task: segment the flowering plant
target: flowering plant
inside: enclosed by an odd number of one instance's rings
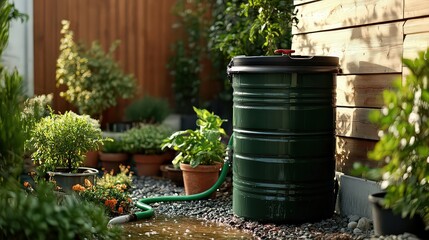
[[[96,185],[92,185],[90,181],[85,181],[85,186],[78,184],[74,185],[72,189],[83,199],[97,204],[103,205],[111,216],[120,215],[129,212],[132,205],[132,201],[127,191],[131,185],[132,172],[129,172],[129,168],[120,165],[121,172],[115,176],[113,176],[113,173],[105,173],[102,178],[98,180]]]
[[[381,160],[387,163],[383,168],[383,180],[382,187],[386,188],[386,195],[384,199],[384,206],[402,214],[402,217],[419,215],[424,219],[427,229],[429,229],[429,111],[429,49],[425,52],[419,52],[419,58],[414,60],[404,59],[404,64],[411,71],[403,83],[399,78],[395,83],[393,90],[385,90],[383,94],[385,105],[382,110],[373,112],[371,116],[372,121],[380,126],[380,140],[376,145],[373,151],[369,153],[369,157],[375,160]]]

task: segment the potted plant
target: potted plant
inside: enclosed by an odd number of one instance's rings
[[[99,152],[99,157],[103,170],[107,172],[119,173],[120,167],[120,165],[126,165],[126,163],[129,158],[129,156],[125,149],[125,145],[124,141],[120,138],[115,138],[111,141],[106,141],[102,147],[100,153]]]
[[[172,132],[170,128],[164,125],[142,124],[140,126],[132,128],[124,133],[123,139],[125,142],[127,151],[133,153],[133,159],[136,165],[137,173],[140,176],[156,176],[159,174],[161,165],[165,160],[165,158],[171,156],[167,152],[161,149],[161,145],[163,142]]]
[[[136,100],[126,107],[125,112],[125,119],[134,123],[141,124],[139,123],[154,124],[159,124],[163,122],[170,113],[169,105],[167,100],[150,96],[146,94],[144,97]]]
[[[221,140],[226,134],[224,130],[221,126],[224,121],[218,116],[204,109],[198,109],[194,107],[194,111],[196,112],[198,119],[196,123],[199,128],[195,130],[186,130],[176,132],[166,139],[163,145],[163,149],[167,148],[171,148],[179,152],[173,161],[174,166],[179,166],[182,171],[183,175],[185,190],[186,194],[189,195],[202,192],[210,188],[217,181],[219,172],[222,166],[225,155],[226,146]]]
[[[33,146],[35,151],[32,155],[37,170],[41,176],[48,174],[56,183],[60,187],[66,191],[71,191],[72,186],[76,184],[83,184],[84,180],[88,179],[93,182],[98,170],[93,168],[81,167],[85,156],[86,152],[93,150],[97,150],[104,140],[101,130],[97,121],[86,115],[78,115],[70,111],[63,114],[53,114],[40,120],[36,125],[32,133],[32,137],[29,141]]]
[[[381,111],[374,111],[370,116],[372,121],[378,124],[380,128],[380,139],[373,151],[369,152],[369,157],[375,160],[383,161],[387,164],[383,168],[383,178],[382,187],[386,192],[370,195],[369,201],[373,204],[373,213],[375,233],[380,235],[393,234],[399,234],[405,232],[411,232],[423,238],[429,237],[429,232],[424,230],[424,225],[429,230],[429,129],[428,121],[429,117],[429,88],[428,84],[429,74],[429,49],[425,52],[421,52],[416,60],[404,59],[403,63],[410,70],[410,74],[403,80],[397,79],[392,90],[385,90],[383,94],[384,106]],[[416,221],[410,223],[407,221]]]
[[[98,119],[101,123],[103,111],[111,107],[116,106],[118,98],[129,98],[133,96],[136,84],[133,76],[124,74],[115,60],[113,54],[118,45],[118,41],[111,45],[109,52],[105,53],[102,47],[97,42],[93,42],[89,49],[82,45],[80,46],[75,43],[73,39],[73,33],[70,29],[70,22],[63,19],[61,32],[63,35],[60,45],[60,54],[57,60],[56,78],[57,82],[57,86],[66,85],[67,90],[60,92],[60,96],[75,106],[78,110],[80,114],[86,114]],[[98,152],[89,151],[86,157],[85,166],[95,167],[98,166]]]
[[[59,95],[78,108],[79,114],[86,114],[95,117],[101,121],[103,111],[111,107],[116,106],[118,98],[129,98],[134,95],[136,84],[133,75],[126,75],[115,60],[113,54],[120,42],[116,42],[111,45],[109,50],[106,54],[99,43],[93,42],[90,48],[87,48],[83,45],[77,45],[73,39],[73,33],[70,29],[70,22],[63,19],[61,32],[63,35],[60,46],[60,54],[57,60],[57,68],[56,73],[57,85],[66,85],[68,88]]]

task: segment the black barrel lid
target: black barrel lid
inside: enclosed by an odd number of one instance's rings
[[[247,72],[259,73],[264,72],[270,73],[277,72],[330,72],[339,73],[339,58],[330,56],[313,56],[291,55],[290,53],[295,52],[292,50],[276,50],[276,52],[281,53],[287,52],[288,54],[269,56],[237,56],[233,58],[228,66],[227,74],[233,74]]]

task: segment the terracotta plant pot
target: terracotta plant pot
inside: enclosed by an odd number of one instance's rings
[[[134,154],[133,157],[134,161],[136,165],[137,175],[140,176],[158,176],[160,172],[160,166],[163,164],[165,157],[163,154],[152,154],[148,155],[144,154]]]
[[[128,154],[124,153],[108,153],[100,152],[99,157],[102,167],[105,171],[109,172],[113,169],[114,173],[118,173],[120,170],[119,166],[122,165],[126,165],[126,163],[128,159]]]
[[[168,178],[168,172],[166,168],[168,166],[167,164],[163,164],[160,166],[161,176],[161,177],[166,178]]]
[[[86,153],[86,156],[83,165],[86,167],[94,168],[98,168],[99,152],[100,151],[90,151]]]
[[[167,178],[168,178],[172,181],[178,186],[182,186],[184,185],[183,180],[183,174],[181,169],[176,168],[172,165],[168,165],[166,166],[167,174]]]
[[[180,163],[180,169],[182,170],[184,186],[186,195],[190,195],[200,193],[205,191],[212,187],[217,181],[219,176],[219,172],[223,164],[219,163],[212,165],[199,165],[193,169],[189,164]],[[215,198],[215,191],[211,196],[211,198]]]

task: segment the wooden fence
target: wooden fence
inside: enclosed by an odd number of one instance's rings
[[[94,40],[99,41],[106,50],[117,39],[122,40],[115,56],[125,72],[134,74],[138,82],[140,96],[144,93],[167,98],[172,102],[171,78],[166,67],[171,51],[171,45],[177,37],[178,33],[172,28],[175,18],[171,10],[176,1],[172,0],[36,0],[34,4],[34,88],[35,94],[54,93],[54,109],[61,111],[73,108],[58,95],[59,90],[56,86],[55,77],[56,60],[59,53],[59,48],[61,20],[66,19],[71,21],[71,28],[74,32],[75,41],[81,41],[88,45]],[[108,121],[122,121],[122,112],[128,101],[121,100],[117,106],[104,113],[104,118]]]
[[[294,0],[298,13],[299,24],[293,31],[294,36],[292,46],[297,54],[328,55],[339,57],[343,73],[337,77],[336,88],[336,102],[337,170],[347,172],[355,161],[367,162],[367,152],[373,148],[378,139],[377,127],[370,123],[368,119],[368,113],[373,109],[380,109],[383,103],[381,96],[382,91],[390,87],[393,80],[400,77],[407,70],[403,70],[402,57],[409,58],[415,58],[417,51],[427,49],[429,45],[429,1],[423,0],[367,0],[363,1],[349,0],[312,1],[306,0]]]

